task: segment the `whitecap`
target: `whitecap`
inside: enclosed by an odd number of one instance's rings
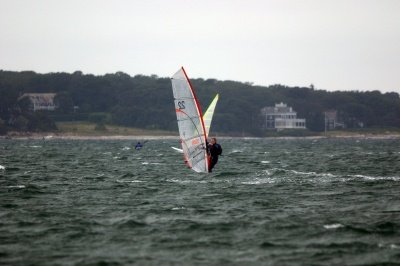
[[[123,150],[130,150],[131,148],[126,146],[121,149]]]
[[[360,178],[362,179],[374,181],[379,180],[385,180],[400,181],[400,176],[387,176],[389,177],[375,176],[359,175],[352,175],[352,177],[356,178]]]
[[[258,176],[262,176],[266,175],[269,176],[274,175],[272,174],[274,173],[269,170],[263,170],[261,174],[255,174]],[[264,173],[266,174],[263,174]]]
[[[120,183],[140,183],[145,182],[147,181],[137,180],[117,180],[119,179],[115,180]]]
[[[7,186],[7,188],[22,188],[20,189],[27,187],[24,185],[16,185],[14,186]]]
[[[182,210],[186,208],[183,207],[175,207],[170,210],[176,211],[174,210]]]
[[[288,170],[291,172],[295,174],[301,175],[305,175],[307,176],[311,175],[315,175],[318,173],[314,172],[305,172],[293,170]]]
[[[328,177],[332,178],[339,177],[335,175],[330,173],[321,173],[317,175],[324,177]]]
[[[322,173],[312,172],[314,171],[307,172],[292,170],[278,169],[284,171],[293,173],[297,175],[311,176],[327,178],[336,178],[337,176],[333,174],[329,173]]]
[[[261,161],[262,164],[269,164],[271,162],[269,161]]]
[[[246,185],[255,185],[266,184],[270,184],[275,183],[275,180],[271,178],[260,178],[262,179],[257,178],[256,179],[249,181],[245,181],[240,183]]]
[[[172,179],[168,179],[165,181],[170,182],[183,184],[196,183],[207,183],[207,181],[203,180],[184,180]]]
[[[330,224],[322,226],[326,229],[335,229],[339,228],[344,227],[342,224],[338,223],[334,224]]]
[[[378,246],[379,248],[383,248],[388,247],[392,249],[400,249],[400,246],[395,244],[389,244],[379,243]]]
[[[0,170],[5,170],[5,166],[0,165]]]
[[[142,162],[142,165],[148,165],[150,163],[148,162]]]

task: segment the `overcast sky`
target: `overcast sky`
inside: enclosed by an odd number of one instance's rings
[[[142,74],[146,75],[155,74],[161,77],[170,77],[183,65],[191,78],[211,78],[249,82],[259,85],[281,84],[291,86],[308,86],[313,83],[316,89],[335,90],[375,90],[400,92],[400,0],[196,0],[112,0],[108,1],[80,0],[0,0],[0,70],[32,70],[40,73],[55,72],[73,72],[77,70],[98,75],[122,71],[131,75]]]

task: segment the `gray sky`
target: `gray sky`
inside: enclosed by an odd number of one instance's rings
[[[0,70],[31,70],[42,73],[53,72],[73,72],[77,70],[98,75],[122,71],[131,75],[142,74],[155,74],[161,77],[171,76],[183,65],[191,78],[215,78],[221,80],[247,81],[259,85],[282,84],[292,86],[308,86],[312,83],[317,89],[336,90],[375,90],[400,92],[400,0],[184,0],[114,0],[110,1],[78,0],[0,0]]]

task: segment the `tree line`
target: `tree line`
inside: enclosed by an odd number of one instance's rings
[[[177,125],[170,79],[165,77],[139,75],[131,76],[122,72],[97,76],[79,71],[72,73],[53,73],[41,74],[30,71],[15,72],[0,70],[0,135],[10,130],[31,131],[57,130],[54,121],[83,120],[141,128],[177,131]],[[328,110],[336,110],[340,119],[349,128],[363,126],[368,128],[375,127],[400,127],[400,101],[399,94],[394,92],[384,93],[377,91],[328,91],[315,89],[313,85],[309,87],[291,87],[279,84],[268,86],[255,86],[251,84],[227,80],[205,79],[200,78],[191,80],[202,108],[204,111],[216,93],[221,94],[213,120],[212,131],[223,134],[264,136],[265,132],[263,128],[264,119],[259,110],[266,106],[273,106],[277,103],[285,102],[297,112],[299,118],[305,118],[308,130],[317,132],[325,130],[324,112]],[[24,93],[57,93],[55,100],[59,108],[53,112],[32,112],[27,101],[17,99]]]

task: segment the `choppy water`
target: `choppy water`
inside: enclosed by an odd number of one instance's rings
[[[169,147],[178,145],[176,140],[150,140],[140,152],[132,149],[136,141],[0,140],[0,265],[7,265],[283,265],[364,265],[395,264],[400,262],[400,140],[261,140],[228,139],[220,141],[224,152],[213,174],[194,174],[183,165],[181,156]]]

